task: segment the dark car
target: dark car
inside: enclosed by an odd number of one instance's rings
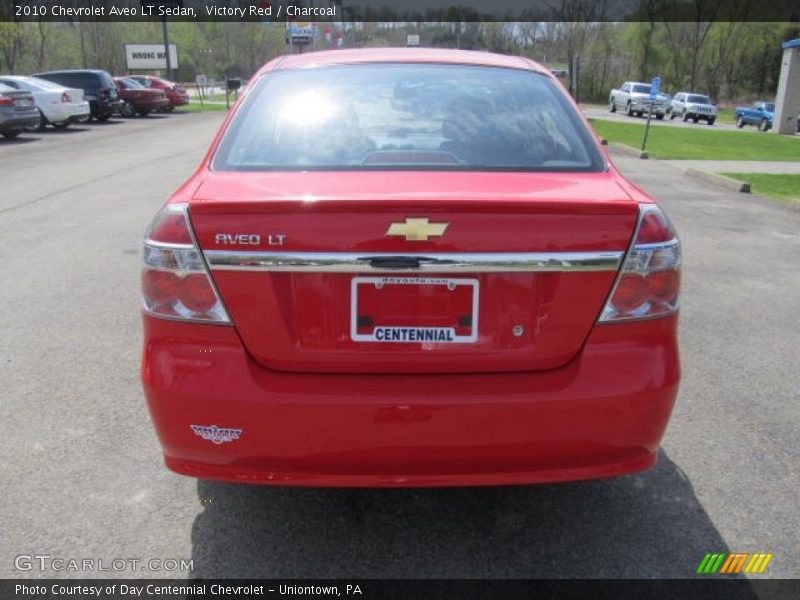
[[[151,112],[165,109],[170,105],[166,95],[162,90],[150,89],[144,87],[136,81],[129,78],[117,77],[115,80],[122,102],[120,109],[120,114],[125,117],[129,117],[137,113],[141,116],[146,116]]]
[[[7,139],[12,139],[16,137],[27,128],[38,125],[40,120],[40,114],[35,105],[33,95],[29,92],[16,90],[0,83],[0,134]]]
[[[105,121],[120,109],[122,102],[119,97],[118,91],[114,81],[109,73],[103,70],[85,69],[87,70],[74,70],[54,71],[36,74],[33,76],[61,84],[67,87],[83,89],[85,98],[90,104],[91,117],[101,121]]]
[[[169,101],[169,106],[164,110],[171,111],[177,106],[182,106],[188,104],[190,99],[186,88],[182,85],[156,77],[147,75],[132,75],[125,78],[131,79],[139,83],[146,88],[164,91]]]

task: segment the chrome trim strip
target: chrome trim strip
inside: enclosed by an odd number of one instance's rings
[[[401,253],[288,252],[205,250],[204,255],[211,270],[232,270],[282,272],[332,272],[355,273],[396,272],[469,272],[549,272],[572,271],[616,271],[620,267],[624,251],[515,253]]]

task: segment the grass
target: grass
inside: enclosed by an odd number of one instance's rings
[[[770,133],[729,131],[697,128],[651,126],[648,136],[647,151],[651,157],[662,159],[727,160],[800,161],[800,140],[793,136],[780,136]],[[644,132],[644,123],[620,123],[602,120],[592,120],[592,125],[599,136],[610,141],[640,148]]]
[[[757,194],[773,198],[784,201],[800,198],[800,174],[773,174],[751,173],[723,173],[729,177],[751,183],[751,192]]]
[[[196,99],[192,98],[188,105],[184,105],[176,108],[175,111],[187,112],[226,111],[226,105],[224,103],[214,103],[204,102],[203,105]]]

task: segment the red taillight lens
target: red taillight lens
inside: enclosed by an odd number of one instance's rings
[[[614,296],[614,304],[617,309],[626,312],[632,311],[641,306],[648,299],[648,282],[644,277],[638,274],[633,273],[622,276],[617,285]]]
[[[600,317],[599,322],[610,322],[669,315],[675,313],[678,308],[680,272],[680,243],[671,224],[664,213],[655,205],[642,205],[636,235],[626,256],[620,275]]]
[[[13,98],[0,94],[0,106],[12,106],[14,103]]]
[[[178,298],[178,292],[181,281],[175,273],[170,271],[144,270],[142,277],[142,287],[145,298],[149,301],[159,305],[165,305],[174,303]]]
[[[167,244],[177,244],[188,245],[193,243],[192,237],[187,225],[185,215],[181,212],[173,212],[166,210],[160,213],[155,219],[146,235],[147,239],[156,242]]]
[[[230,323],[227,313],[216,291],[200,251],[194,242],[190,227],[186,205],[173,204],[165,207],[154,219],[147,233],[144,245],[144,269],[142,275],[142,299],[145,312],[154,316],[220,323]]]
[[[186,276],[180,281],[179,298],[182,304],[194,312],[203,313],[210,309],[216,304],[217,300],[215,292],[208,281],[208,277],[204,274],[191,274]]]
[[[677,270],[668,270],[664,271],[651,272],[647,277],[648,287],[648,297],[651,301],[658,302],[673,302],[677,297],[679,290],[679,283],[680,277]]]
[[[647,211],[642,214],[637,235],[636,244],[646,244],[667,242],[675,238],[674,230],[664,214],[659,210],[654,211]]]
[[[65,91],[62,95],[61,100],[62,103],[72,103],[73,100],[70,94],[66,92]]]

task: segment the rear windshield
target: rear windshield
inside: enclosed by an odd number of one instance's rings
[[[50,90],[57,90],[62,88],[63,86],[53,82],[42,79],[36,78],[29,78],[25,80],[25,83],[35,90],[43,91]]]
[[[70,87],[89,90],[94,90],[99,88],[99,83],[98,78],[95,74],[87,72],[72,72],[70,73],[47,73],[37,76],[39,77],[63,84]]]
[[[602,171],[605,167],[594,140],[561,89],[544,75],[516,69],[454,65],[371,64],[279,71],[258,80],[223,138],[212,166],[218,170],[485,170]]]
[[[123,85],[124,86],[129,89],[144,89],[144,86],[139,82],[133,79],[128,78],[124,78],[120,80]]]
[[[707,96],[699,95],[688,95],[687,102],[702,104],[712,104],[711,100]]]
[[[110,74],[104,71],[98,72],[99,79],[103,88],[110,88],[114,89],[116,87],[113,79]]]

